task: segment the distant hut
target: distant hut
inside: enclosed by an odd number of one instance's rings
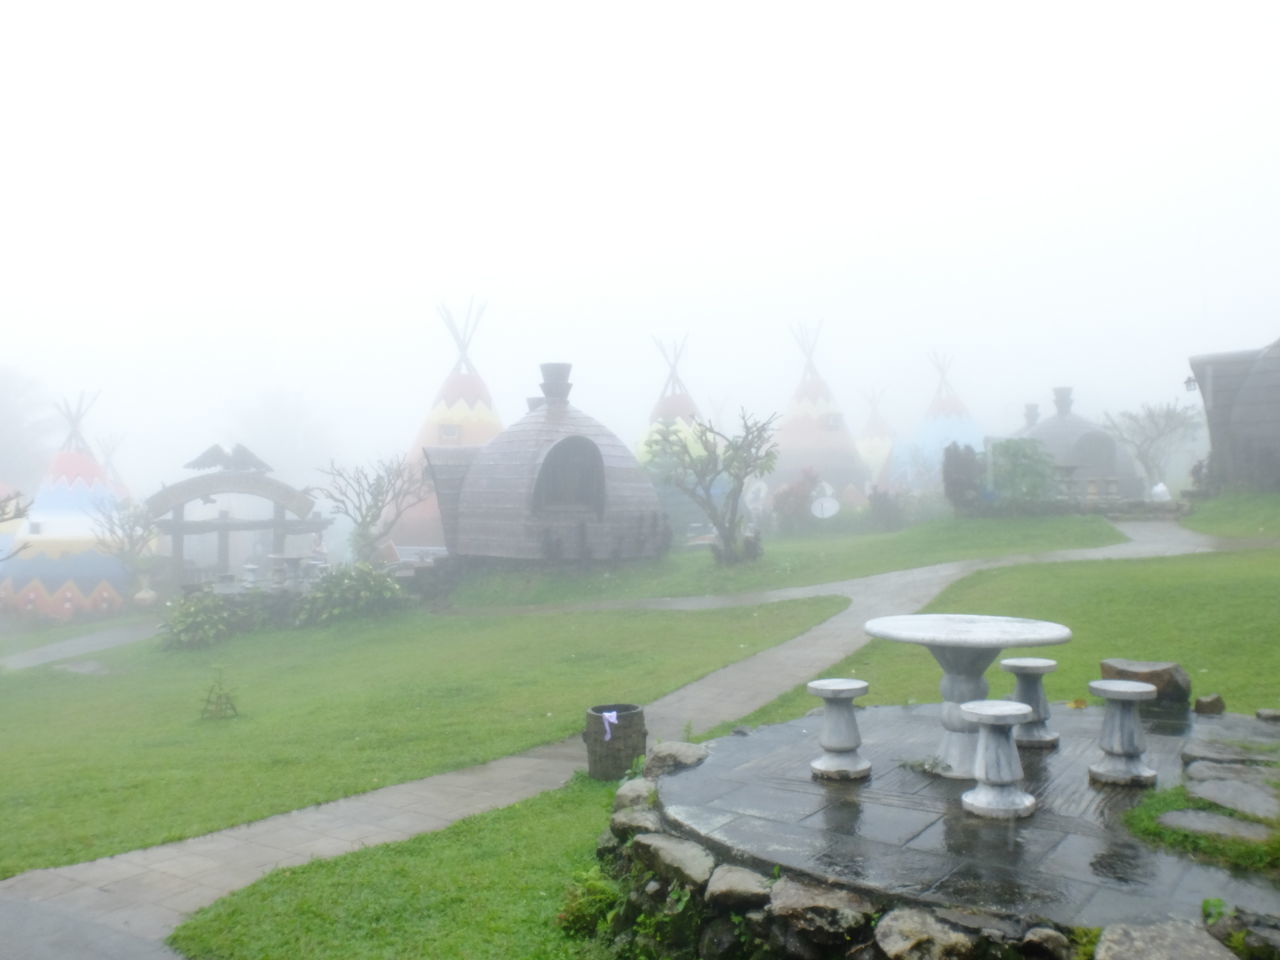
[[[1092,500],[1105,499],[1140,499],[1144,496],[1145,483],[1130,456],[1103,427],[1072,412],[1073,400],[1070,386],[1054,389],[1055,415],[1042,419],[1038,417],[1038,407],[1028,405],[1026,423],[1016,436],[1038,441],[1058,467],[1062,494],[1072,499]]]
[[[530,412],[483,447],[428,447],[426,453],[439,498],[448,552],[454,556],[539,560],[629,559],[656,556],[666,549],[671,536],[651,481],[622,441],[604,426],[568,403],[570,364],[543,364],[542,397],[530,400]]]
[[[1195,378],[1190,386],[1199,388],[1205,409],[1210,438],[1209,483],[1216,488],[1235,485],[1263,489],[1280,489],[1280,344],[1280,340],[1262,349],[1196,356],[1189,360]]]
[[[869,415],[856,440],[858,450],[867,469],[870,487],[888,491],[894,487],[893,479],[892,460],[895,443],[895,432],[879,411],[880,393],[867,393],[866,397],[870,410]]]
[[[810,470],[819,482],[829,484],[835,496],[849,506],[865,504],[866,469],[845,419],[828,385],[818,371],[814,361],[820,327],[812,330],[798,326],[793,332],[804,359],[801,380],[775,433],[778,455],[777,465],[768,482],[775,491],[798,480]]]
[[[937,384],[934,395],[919,426],[908,442],[895,449],[893,474],[901,485],[917,490],[940,490],[942,481],[941,470],[944,450],[953,443],[980,451],[984,444],[984,434],[951,384],[949,376],[950,360],[934,353],[930,358],[937,376]]]
[[[459,325],[445,306],[439,306],[439,313],[457,348],[458,354],[454,366],[437,393],[431,408],[406,456],[408,468],[414,470],[425,469],[423,450],[428,447],[480,447],[501,433],[502,425],[487,387],[470,358],[470,347],[484,310],[483,305],[475,309],[469,304],[465,319]],[[389,539],[396,554],[402,558],[414,556],[423,548],[441,549],[445,542],[438,501],[434,493],[405,513],[392,530]]]
[[[85,613],[102,614],[121,608],[129,574],[119,560],[103,551],[98,545],[94,519],[118,503],[117,490],[82,434],[82,425],[92,403],[81,397],[75,408],[65,402],[60,409],[67,423],[67,436],[31,500],[27,516],[5,525],[11,528],[4,537],[10,551],[19,548],[21,552],[0,564],[0,608],[38,617],[63,620]]]

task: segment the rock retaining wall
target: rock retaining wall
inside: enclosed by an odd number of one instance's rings
[[[660,812],[654,808],[658,775],[701,763],[706,748],[688,744],[663,743],[650,752],[644,778],[625,783],[618,792],[610,828],[598,843],[597,855],[607,871],[621,882],[623,898],[609,918],[608,933],[619,956],[627,958],[698,958],[702,960],[987,960],[998,959],[1071,960],[1092,955],[1098,960],[1231,960],[1236,956],[1202,925],[1179,921],[1149,925],[1114,924],[1099,931],[1072,930],[1032,917],[1013,919],[939,907],[867,899],[855,891],[780,874],[768,876],[736,864],[724,863],[702,845],[666,832]],[[1251,957],[1280,958],[1280,934],[1273,945],[1251,931]],[[1211,931],[1219,937],[1244,936],[1235,927],[1219,922]]]

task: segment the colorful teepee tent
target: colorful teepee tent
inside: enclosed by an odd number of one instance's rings
[[[637,450],[637,458],[642,464],[649,459],[649,440],[663,430],[673,430],[688,437],[694,419],[700,417],[700,411],[680,376],[679,364],[684,354],[687,337],[678,344],[673,341],[669,347],[655,337],[654,342],[667,364],[667,377],[662,390],[650,413],[650,425]]]
[[[934,353],[930,358],[937,375],[937,385],[934,396],[922,420],[909,441],[896,450],[894,459],[895,477],[902,485],[917,490],[941,489],[941,468],[944,448],[954,443],[981,451],[984,445],[984,434],[949,381],[950,359]]]
[[[870,486],[884,490],[891,490],[894,486],[892,478],[892,461],[895,444],[895,434],[892,428],[880,413],[879,402],[883,392],[865,394],[870,410],[869,415],[857,438],[857,446],[867,468]]]
[[[817,370],[814,360],[820,327],[810,330],[802,326],[792,331],[804,357],[802,377],[775,435],[779,453],[777,466],[769,481],[774,491],[798,480],[808,471],[812,471],[819,483],[829,484],[835,496],[848,506],[865,504],[866,469],[844,417],[829,387]]]
[[[470,303],[465,318],[460,325],[443,304],[437,309],[458,350],[456,362],[437,393],[431,408],[406,456],[408,469],[426,469],[423,448],[446,446],[484,446],[502,431],[502,423],[496,412],[488,389],[470,359],[469,349],[485,308]],[[405,557],[415,553],[414,548],[442,548],[445,541],[436,497],[431,496],[405,514],[393,529],[390,539],[398,555]]]
[[[79,613],[105,613],[121,607],[129,576],[120,561],[99,549],[94,521],[102,511],[112,509],[119,499],[117,489],[83,437],[81,426],[92,402],[81,398],[74,408],[65,402],[60,409],[68,425],[68,437],[52,461],[30,504],[26,517],[18,521],[10,536],[10,548],[21,552],[0,564],[0,607],[31,615],[65,620]]]

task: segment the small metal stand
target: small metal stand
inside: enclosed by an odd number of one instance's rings
[[[1137,712],[1137,702],[1156,698],[1157,689],[1154,685],[1138,681],[1116,680],[1097,680],[1089,683],[1089,691],[1096,696],[1106,698],[1106,703],[1099,743],[1104,755],[1098,763],[1089,766],[1090,782],[1136,786],[1150,786],[1156,783],[1157,773],[1144,763],[1145,740]]]
[[[1000,662],[1001,669],[1016,676],[1016,688],[1012,699],[1027,705],[1032,708],[1032,716],[1029,722],[1018,725],[1014,731],[1014,740],[1017,746],[1050,750],[1058,745],[1059,735],[1048,728],[1047,724],[1050,714],[1049,705],[1043,689],[1042,676],[1057,669],[1057,662],[1051,658],[1006,658]]]
[[[1032,708],[1023,703],[999,700],[968,701],[960,707],[965,719],[978,725],[978,742],[973,770],[979,785],[961,795],[964,810],[979,816],[997,819],[1013,819],[1029,816],[1036,808],[1036,799],[1018,786],[1024,775],[1012,734],[1014,725],[1025,722],[1032,717]]]
[[[825,753],[809,764],[814,778],[839,780],[860,779],[870,776],[871,763],[857,753],[861,740],[852,700],[867,693],[868,683],[853,679],[824,679],[810,682],[807,686],[808,692],[825,700],[819,742]]]

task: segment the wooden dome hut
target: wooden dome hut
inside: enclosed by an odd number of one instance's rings
[[[1018,436],[1038,441],[1053,460],[1060,473],[1061,492],[1069,498],[1087,500],[1110,499],[1140,499],[1144,495],[1145,483],[1131,457],[1103,427],[1072,412],[1073,400],[1071,387],[1062,387],[1054,389],[1055,415],[1032,421],[1030,405],[1027,411],[1027,423]]]
[[[457,348],[457,358],[451,371],[442,384],[424,421],[407,453],[405,460],[407,469],[424,470],[423,452],[426,447],[480,447],[501,433],[502,425],[487,386],[470,359],[470,347],[484,310],[483,304],[475,309],[470,303],[465,317],[460,324],[445,306],[439,306],[439,313]],[[404,513],[392,530],[389,539],[397,557],[409,558],[427,549],[433,551],[443,547],[445,542],[438,501],[434,493]]]
[[[836,497],[850,507],[865,504],[865,484],[867,471],[846,421],[827,383],[817,370],[814,360],[820,327],[811,330],[801,326],[792,331],[804,358],[801,380],[775,433],[778,455],[777,464],[768,481],[774,492],[810,474],[820,483],[829,484]]]
[[[451,555],[542,561],[640,558],[659,555],[668,546],[671,536],[651,481],[622,441],[604,426],[568,403],[570,364],[542,364],[542,397],[530,400],[530,412],[483,447],[427,447],[426,454],[439,499],[446,541]]]
[[[1215,487],[1238,485],[1261,489],[1280,489],[1280,344],[1279,340],[1262,349],[1196,356],[1189,360],[1195,378],[1189,386],[1198,387],[1204,404],[1212,451],[1209,464],[1209,482]]]

